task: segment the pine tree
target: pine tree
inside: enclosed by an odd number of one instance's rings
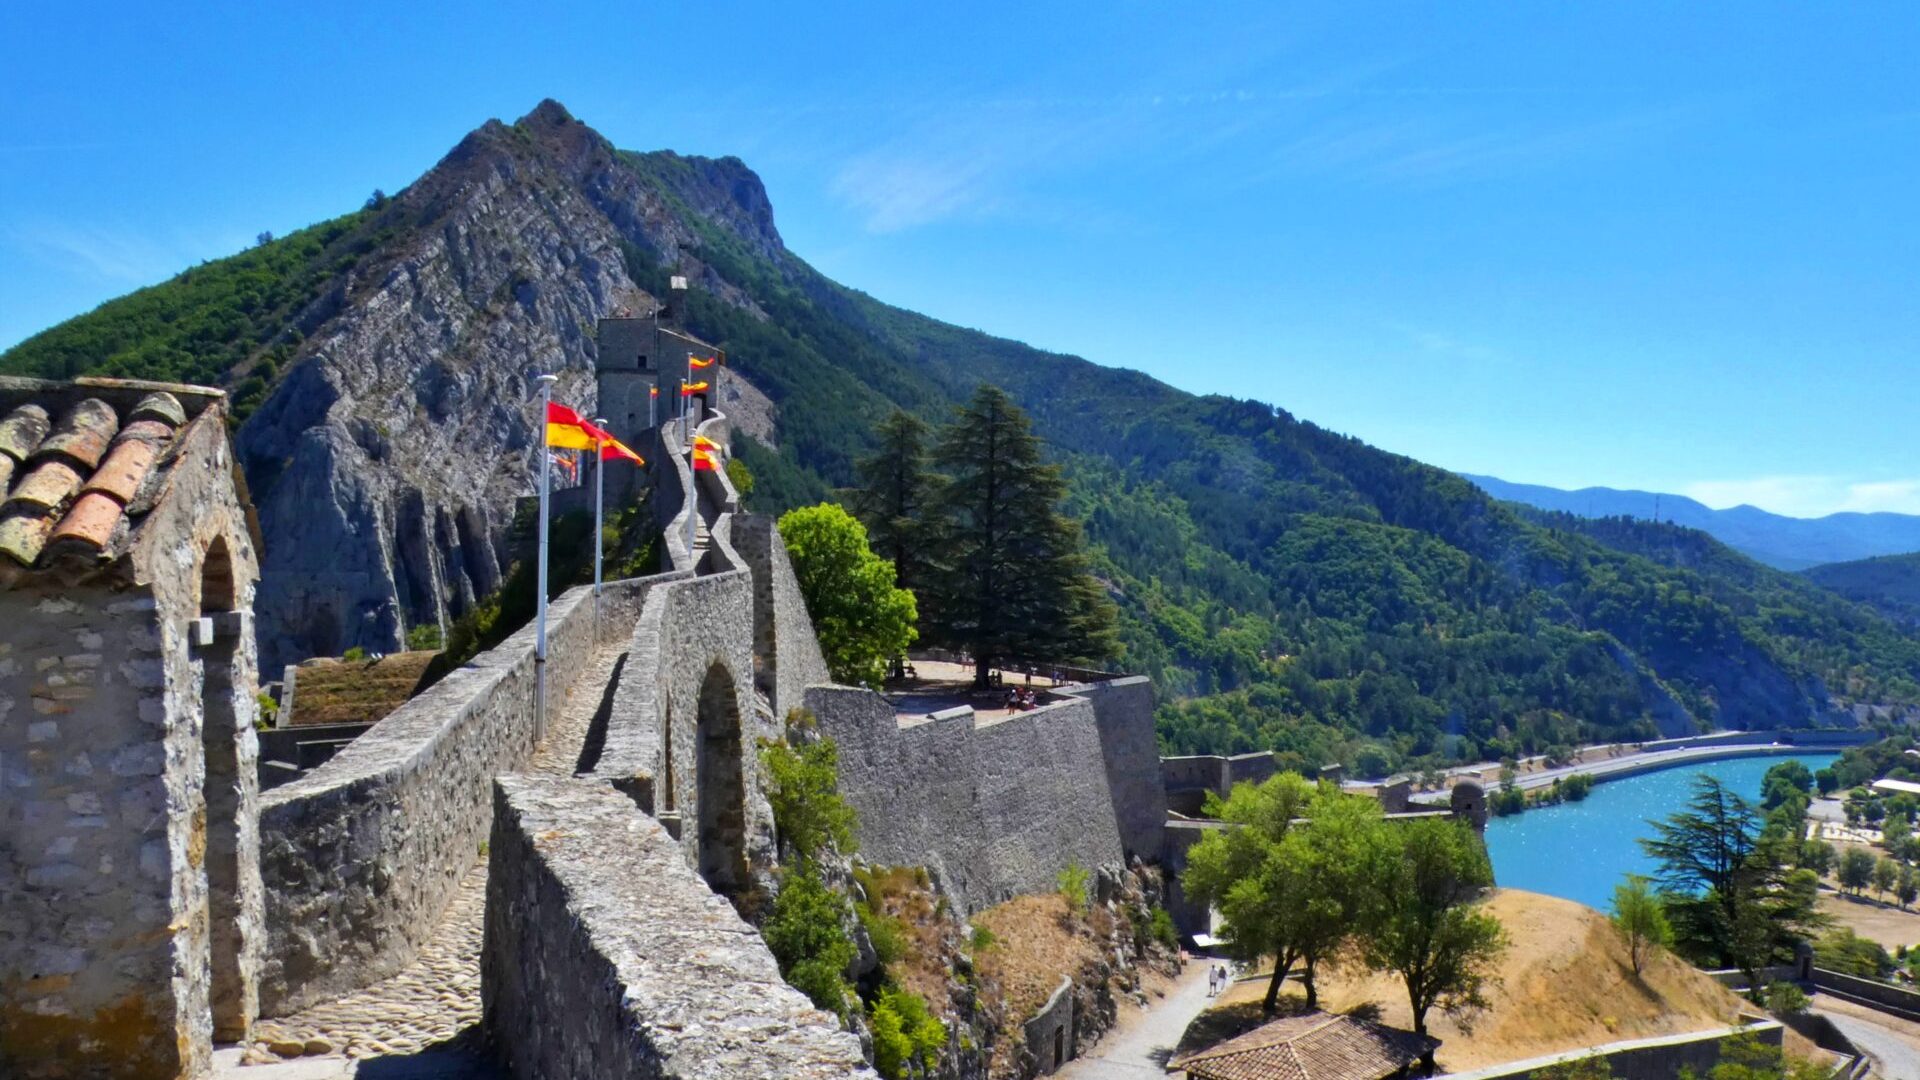
[[[866,527],[872,550],[895,565],[895,586],[911,591],[922,590],[935,574],[937,546],[936,502],[941,480],[929,468],[930,429],[924,421],[902,410],[896,410],[876,427],[880,450],[856,463],[861,486],[851,494],[851,507]],[[893,659],[893,677],[904,675],[904,653]]]
[[[943,432],[934,459],[949,475],[938,496],[944,565],[932,585],[927,606],[928,637],[973,653],[976,686],[985,687],[996,660],[1100,659],[1113,653],[1117,640],[1115,609],[1091,574],[1080,527],[1058,510],[1066,490],[1060,467],[1045,463],[1026,414],[998,387],[983,384]]]

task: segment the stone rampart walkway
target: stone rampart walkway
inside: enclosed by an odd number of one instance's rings
[[[240,1056],[240,1066],[257,1066],[294,1058],[333,1058],[342,1066],[330,1074],[314,1062],[303,1075],[351,1076],[356,1072],[346,1062],[381,1058],[380,1077],[497,1077],[502,1075],[481,1036],[480,970],[487,874],[484,857],[467,872],[435,932],[408,968],[381,982],[291,1016],[257,1021],[252,1046]],[[569,699],[551,717],[549,731],[526,771],[547,776],[574,776],[581,756],[626,644],[622,640],[602,647]],[[217,1076],[269,1080],[278,1070],[254,1072],[222,1065]]]

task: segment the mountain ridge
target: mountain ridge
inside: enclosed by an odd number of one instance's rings
[[[1779,569],[1795,571],[1822,564],[1920,551],[1920,516],[1886,512],[1840,512],[1811,519],[1778,514],[1747,504],[1718,510],[1683,495],[1594,486],[1571,490],[1507,481],[1490,475],[1462,474],[1497,499],[1588,517],[1626,516],[1653,521],[1657,505],[1660,520],[1705,531],[1737,550]]]
[[[497,586],[512,555],[507,542],[514,498],[529,491],[539,449],[526,396],[534,363],[559,370],[562,398],[592,406],[595,318],[663,298],[670,273],[691,278],[682,316],[691,332],[728,349],[728,394],[766,396],[768,424],[735,438],[765,511],[818,500],[851,483],[874,424],[896,406],[938,421],[981,380],[1002,384],[1028,412],[1071,480],[1069,509],[1086,522],[1099,572],[1123,610],[1123,666],[1151,675],[1168,695],[1160,733],[1170,751],[1279,749],[1306,765],[1362,757],[1394,764],[1521,751],[1586,738],[1676,733],[1709,725],[1790,726],[1852,721],[1855,704],[1920,704],[1920,645],[1844,599],[1794,588],[1735,554],[1671,563],[1515,512],[1456,475],[1327,431],[1266,403],[1190,394],[1144,375],[942,323],[830,281],[784,246],[762,183],[739,159],[622,151],[551,101],[516,122],[486,122],[398,196],[106,305],[0,354],[0,369],[18,373],[206,369],[246,407],[235,442],[263,521],[266,572],[257,603],[263,655],[272,663],[356,645],[389,652],[410,627],[457,617]]]

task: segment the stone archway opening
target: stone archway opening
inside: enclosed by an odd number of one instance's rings
[[[745,852],[746,832],[743,743],[741,711],[731,672],[717,661],[708,669],[699,692],[696,731],[695,783],[697,815],[696,847],[700,873],[712,889],[731,898],[745,894],[750,882]]]
[[[250,632],[238,611],[233,564],[225,537],[215,539],[203,558],[200,579],[200,618],[191,635],[200,678],[201,739],[204,758],[203,805],[191,846],[200,846],[207,901],[208,999],[214,1038],[219,1043],[245,1040],[256,1010],[254,991],[245,963],[242,918],[245,902],[241,858],[243,815],[249,812],[249,785],[241,752],[242,724],[250,721],[251,710],[242,708],[242,698],[252,693],[235,662],[242,634]]]

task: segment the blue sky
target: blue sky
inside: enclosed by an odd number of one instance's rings
[[[187,265],[355,207],[376,187],[397,191],[487,117],[516,118],[550,95],[623,147],[742,156],[765,180],[788,245],[834,278],[935,317],[1155,374],[1183,388],[1270,400],[1306,419],[1445,467],[1537,483],[1651,488],[1804,515],[1844,509],[1920,511],[1920,187],[1920,21],[1906,5],[1460,3],[1441,4],[883,4],[487,5],[28,5],[10,11],[0,54],[0,347]]]

